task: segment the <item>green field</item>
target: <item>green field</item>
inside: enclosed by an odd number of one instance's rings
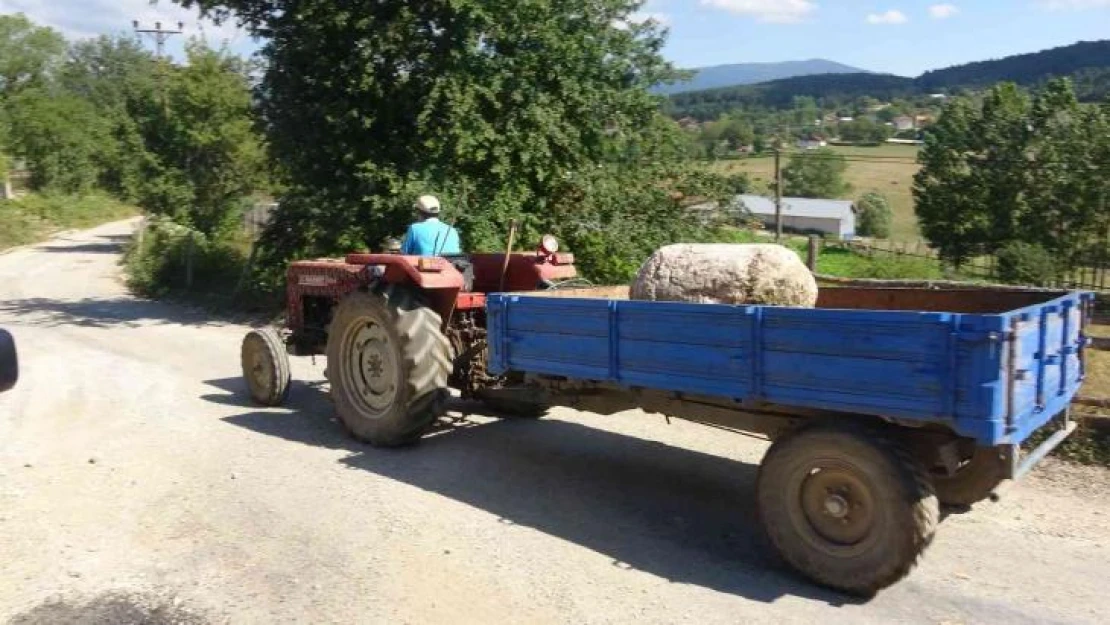
[[[849,162],[846,179],[853,186],[850,195],[844,199],[855,199],[868,191],[876,191],[886,196],[890,201],[894,215],[892,239],[902,241],[917,241],[920,237],[913,209],[913,199],[911,193],[913,175],[918,171],[919,165],[908,161],[916,158],[919,149],[915,146],[883,145],[878,147],[834,146],[831,149],[849,158],[875,159],[863,162]],[[747,159],[716,162],[712,165],[722,171],[747,173],[755,184],[756,192],[767,193],[774,178],[774,159],[769,157],[755,157]],[[894,162],[880,162],[883,158],[899,157]],[[784,155],[784,165],[790,156]]]

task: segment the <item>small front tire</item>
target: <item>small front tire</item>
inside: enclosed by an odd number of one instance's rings
[[[288,396],[291,379],[290,363],[283,342],[274,330],[270,328],[251,330],[243,340],[241,347],[241,364],[244,377],[251,397],[255,402],[264,406],[278,406],[284,403]]]

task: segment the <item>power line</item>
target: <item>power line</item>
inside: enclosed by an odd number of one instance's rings
[[[163,29],[160,21],[155,23],[153,29],[141,29],[139,20],[133,20],[132,24],[136,34],[149,36],[155,43],[156,47],[156,55],[159,59],[163,57],[165,44],[173,35],[183,34],[184,23],[179,21],[177,24],[177,30]]]

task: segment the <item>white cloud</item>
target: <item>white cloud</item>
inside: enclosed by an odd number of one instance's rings
[[[1080,10],[1104,8],[1110,8],[1110,0],[1039,0],[1038,4],[1044,8],[1051,10]]]
[[[907,16],[899,10],[890,10],[883,13],[868,15],[866,19],[867,23],[875,25],[888,24],[903,24],[909,21]]]
[[[90,38],[103,34],[119,34],[132,32],[132,20],[138,20],[141,27],[152,28],[155,22],[161,22],[164,28],[176,28],[178,22],[184,22],[184,36],[204,36],[211,45],[244,43],[249,39],[247,34],[232,24],[227,23],[218,26],[209,20],[201,19],[196,10],[187,10],[168,0],[159,0],[153,6],[149,0],[0,0],[0,14],[23,13],[34,22],[54,28],[70,39]]]
[[[959,13],[959,8],[952,4],[937,4],[929,7],[929,13],[932,18],[940,20],[949,18]]]
[[[817,3],[807,0],[700,0],[701,5],[727,11],[744,16],[753,17],[762,22],[783,23],[794,23],[800,21],[817,9]]]

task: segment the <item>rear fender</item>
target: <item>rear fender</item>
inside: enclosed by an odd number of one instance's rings
[[[407,285],[419,291],[430,307],[440,315],[444,326],[448,323],[456,304],[456,300],[464,285],[464,276],[447,260],[437,257],[423,257],[386,254],[350,254],[345,258],[347,265],[364,266],[370,280],[380,281],[392,285]]]

